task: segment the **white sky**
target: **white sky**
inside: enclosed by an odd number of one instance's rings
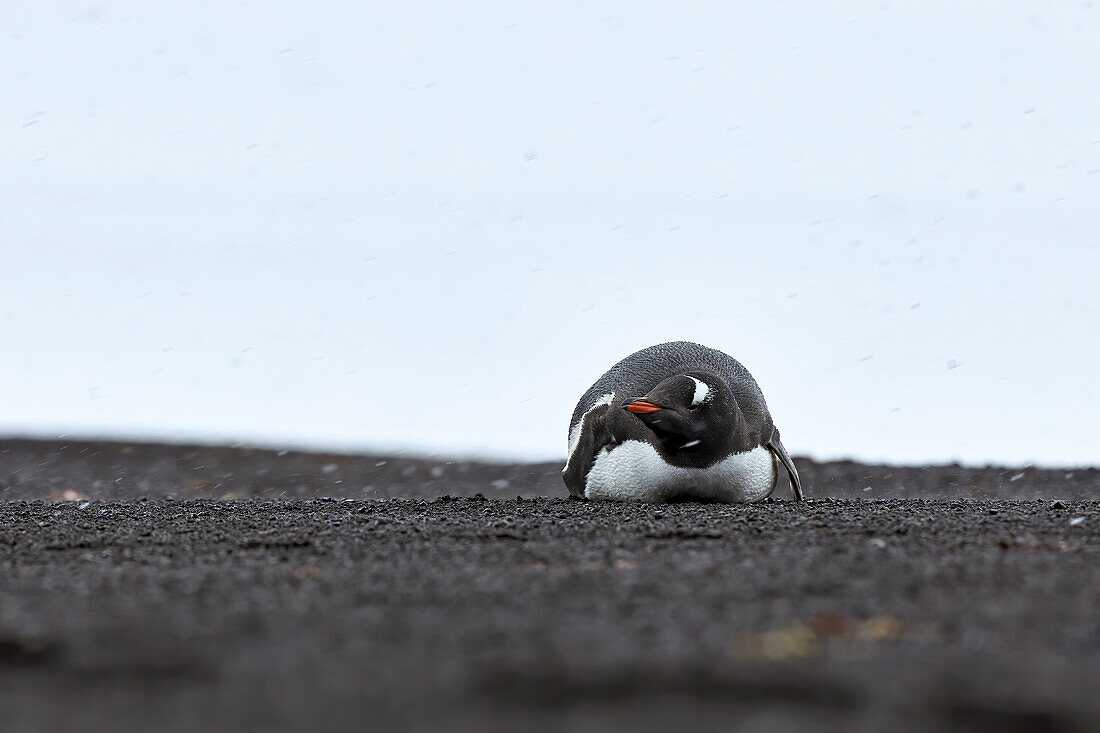
[[[110,2],[0,3],[0,434],[135,436],[528,458],[563,457],[569,415],[577,398],[612,362],[648,344],[684,337],[726,350],[754,371],[792,453],[874,460],[1100,464],[1100,401],[1096,387],[1100,254],[1100,11],[1089,2],[588,3]]]

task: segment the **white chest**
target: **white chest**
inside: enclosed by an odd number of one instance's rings
[[[652,445],[639,441],[627,441],[609,451],[600,453],[586,479],[586,497],[590,499],[651,502],[661,502],[673,499],[692,499],[729,502],[749,502],[766,498],[775,488],[778,474],[775,456],[764,446],[747,452],[732,455],[707,468],[699,469],[672,466],[665,462]]]

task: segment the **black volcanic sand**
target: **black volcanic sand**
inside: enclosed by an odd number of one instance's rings
[[[524,464],[492,464],[446,458],[328,454],[246,448],[98,442],[59,442],[0,439],[0,501],[18,499],[61,500],[68,495],[115,501],[161,498],[183,499],[406,498],[483,495],[489,498],[567,497],[568,493],[560,476],[563,462]],[[808,497],[1050,499],[1100,498],[1100,470],[1095,468],[1062,470],[1000,467],[966,468],[956,465],[916,466],[867,465],[850,461],[820,462],[794,457]],[[790,497],[786,480],[781,478],[776,498]]]
[[[1100,480],[1096,470],[976,469],[798,462],[810,499],[800,504],[781,499],[753,505],[623,505],[518,496],[563,496],[558,464],[501,466],[397,457],[331,456],[193,447],[9,441],[0,446],[0,730],[536,730],[889,730],[1088,731],[1100,729]]]

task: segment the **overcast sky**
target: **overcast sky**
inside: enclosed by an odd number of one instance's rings
[[[1096,384],[1100,256],[1100,13],[1090,2],[569,3],[29,2],[0,3],[0,273],[0,434],[121,436],[534,459],[564,457],[568,418],[579,395],[617,359],[654,342],[688,338],[729,352],[756,374],[791,453],[872,460],[1063,465],[1100,464],[1100,401]]]

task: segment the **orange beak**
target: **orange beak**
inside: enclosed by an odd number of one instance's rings
[[[662,410],[663,408],[655,404],[643,401],[633,401],[623,406],[630,412],[636,414],[647,414]]]

